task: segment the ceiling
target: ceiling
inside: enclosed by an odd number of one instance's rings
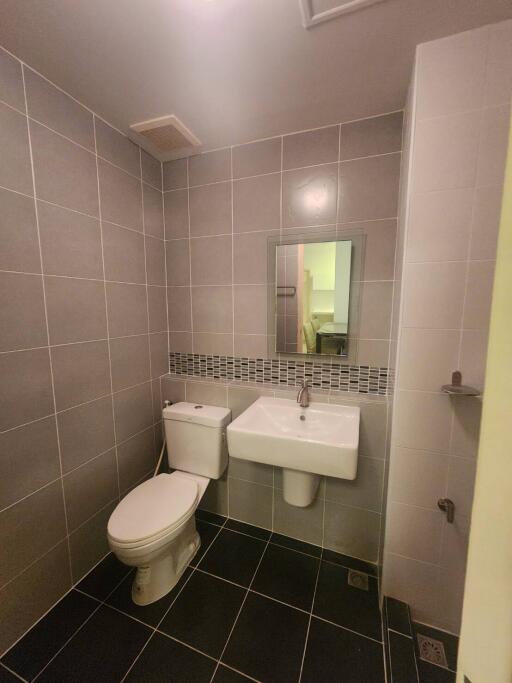
[[[512,17],[511,0],[387,0],[305,30],[298,0],[37,0],[0,0],[0,44],[127,134],[130,124],[174,113],[202,142],[204,150],[395,110],[404,106],[415,44]]]

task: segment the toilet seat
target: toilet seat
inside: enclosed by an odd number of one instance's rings
[[[179,476],[177,472],[173,474],[161,474],[141,484],[131,491],[118,505],[111,516],[108,525],[108,537],[116,545],[127,549],[147,545],[169,535],[193,514],[199,497],[199,487],[194,479]]]

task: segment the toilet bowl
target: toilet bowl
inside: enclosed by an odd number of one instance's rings
[[[109,546],[120,562],[138,568],[132,585],[132,600],[139,605],[147,605],[158,600],[172,589],[200,547],[200,538],[196,530],[194,514],[211,478],[219,478],[227,466],[227,454],[225,428],[232,414],[227,409],[182,402],[163,410],[169,466],[181,468],[170,474],[161,474],[137,486],[121,500],[109,519],[107,533]]]
[[[195,527],[194,512],[209,482],[208,478],[178,472],[171,474],[161,474],[139,485],[122,500],[110,518],[107,529],[109,546],[120,561],[129,566],[138,567],[132,586],[132,599],[136,604],[147,605],[161,598],[172,589],[200,547],[200,539]]]

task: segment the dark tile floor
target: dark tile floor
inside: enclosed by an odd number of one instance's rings
[[[373,566],[301,542],[210,513],[198,512],[197,526],[202,539],[201,550],[171,593],[147,608],[133,605],[130,595],[132,572],[109,555],[1,659],[0,683],[14,683],[19,680],[57,683],[175,681],[181,683],[241,683],[250,680],[272,683],[310,683],[338,681],[346,683],[385,683],[381,618]],[[350,567],[368,573],[369,591],[349,586],[347,582]]]

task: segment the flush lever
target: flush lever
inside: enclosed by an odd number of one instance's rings
[[[447,522],[451,524],[454,522],[455,505],[451,499],[446,498],[438,499],[438,508],[444,512],[445,512],[447,518]]]

